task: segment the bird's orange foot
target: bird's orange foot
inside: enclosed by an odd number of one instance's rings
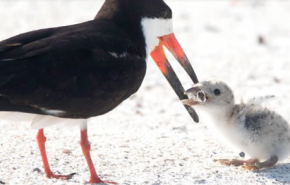
[[[230,165],[229,162],[231,160],[227,159],[213,159],[214,162],[219,162],[221,164],[226,165]]]
[[[110,181],[102,181],[103,183],[108,184],[112,184],[117,185],[118,183]]]
[[[104,181],[99,178],[91,178],[89,182],[89,183],[96,184],[113,184],[117,185],[118,183],[110,181]]]
[[[259,168],[255,165],[246,165],[242,166],[242,168],[248,170],[252,171],[256,171],[260,169],[261,168]]]
[[[240,166],[244,164],[243,161],[238,160],[234,159],[230,160],[231,159],[215,159],[212,161],[217,162],[221,163],[219,164],[230,166],[231,165],[236,166]]]
[[[74,173],[67,175],[55,175],[55,174],[51,172],[51,173],[46,174],[47,177],[49,178],[53,178],[63,180],[68,180],[72,178],[76,173]]]

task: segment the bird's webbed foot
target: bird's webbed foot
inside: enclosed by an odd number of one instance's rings
[[[74,173],[67,175],[57,175],[51,172],[45,175],[49,178],[53,178],[63,180],[68,180],[72,178],[76,173]]]
[[[260,161],[256,159],[243,160],[235,159],[214,159],[214,162],[218,162],[222,164],[223,165],[232,166],[230,165],[236,166],[251,165],[256,163]]]
[[[263,162],[257,162],[251,165],[246,165],[242,167],[242,168],[253,171],[258,170],[264,168],[269,168],[274,166],[278,161],[278,157],[276,156],[272,156],[271,158]]]

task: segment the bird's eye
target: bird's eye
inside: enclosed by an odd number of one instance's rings
[[[159,10],[159,17],[166,18],[171,18],[172,17],[172,13],[170,9],[166,8],[161,8],[163,9]]]
[[[214,92],[215,95],[217,96],[221,94],[221,91],[219,89],[215,89]]]
[[[160,17],[164,18],[168,16],[168,11],[166,10],[161,10],[159,13],[159,17]]]

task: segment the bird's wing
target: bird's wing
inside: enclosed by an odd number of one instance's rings
[[[44,29],[30,32],[22,34],[0,42],[0,61],[7,61],[24,59],[46,54],[49,53],[61,52],[63,50],[87,49],[101,49],[118,54],[123,54],[123,52],[129,52],[136,55],[142,57],[146,57],[141,53],[139,51],[125,35],[113,25],[106,22],[89,21],[84,23],[71,26],[60,27],[56,28]],[[107,31],[103,29],[106,24],[106,26],[110,25]],[[95,26],[95,22],[100,23]],[[118,35],[114,34],[111,33],[118,33]]]
[[[48,28],[50,29],[45,29],[33,31],[18,35],[2,41],[0,43],[0,53],[2,53],[2,54],[7,51],[10,50],[17,48],[19,48],[25,45],[36,41],[39,40],[50,37],[51,36],[56,33],[56,31],[60,30],[62,28]]]
[[[100,110],[100,114],[106,112],[105,108],[108,98],[115,97],[115,102],[110,102],[113,104],[120,103],[134,92],[127,92],[126,86],[134,85],[133,79],[140,75],[135,72],[139,62],[143,63],[145,60],[128,38],[127,40],[118,29],[113,26],[107,31],[99,29],[95,31],[94,27],[96,23],[89,22],[84,24],[70,27],[64,27],[45,30],[41,30],[17,36],[1,42],[0,43],[0,111],[19,111],[36,113],[43,112],[43,110],[55,110],[72,111],[71,108],[77,111],[82,107],[95,101],[93,106]],[[129,53],[131,57],[121,63],[116,57],[112,56],[111,52],[120,55],[124,53]],[[121,36],[117,37],[109,32],[119,31]],[[135,75],[130,77],[127,73]],[[136,90],[140,87],[132,87]]]

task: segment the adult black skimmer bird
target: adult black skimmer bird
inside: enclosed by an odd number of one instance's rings
[[[146,60],[150,54],[181,100],[187,98],[181,84],[166,58],[162,46],[166,46],[184,68],[194,82],[198,82],[193,69],[173,33],[172,24],[172,11],[163,0],[106,0],[94,20],[74,25],[39,30],[21,34],[0,42],[0,111],[28,113],[35,115],[31,126],[39,129],[37,139],[46,175],[50,178],[70,179],[72,175],[55,175],[50,169],[45,150],[45,144],[46,138],[43,131],[44,127],[63,120],[79,122],[81,126],[81,147],[88,164],[90,172],[90,183],[98,183],[107,182],[100,179],[97,174],[90,156],[90,146],[87,134],[87,119],[104,114],[112,110],[138,90],[143,80],[146,70]],[[196,113],[187,105],[188,112],[194,117]]]

